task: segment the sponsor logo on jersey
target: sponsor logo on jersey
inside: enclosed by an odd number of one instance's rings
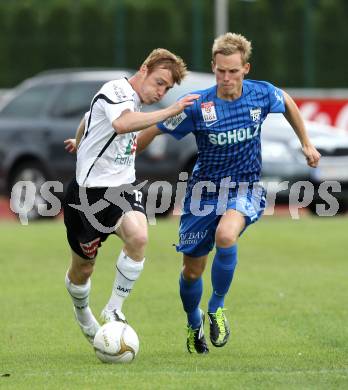
[[[211,127],[219,122],[219,120],[215,120],[217,121],[206,123],[206,125],[205,123],[206,127]]]
[[[208,134],[209,140],[213,145],[218,145],[235,144],[249,140],[254,138],[259,135],[260,124],[254,126],[240,129],[230,130],[226,132],[216,132]]]
[[[137,146],[137,140],[136,135],[133,134],[133,137],[129,142],[126,148],[125,155],[132,155],[136,152]]]
[[[182,112],[178,114],[167,119],[167,120],[163,122],[163,124],[167,129],[172,131],[180,125],[187,117],[186,113],[184,112]]]
[[[134,155],[127,155],[117,154],[114,160],[114,161],[117,165],[121,165],[132,166],[134,162]]]
[[[251,119],[255,122],[259,122],[261,117],[261,112],[262,112],[260,107],[256,108],[254,108],[249,110]]]
[[[204,122],[208,122],[217,121],[217,117],[214,104],[211,100],[210,102],[205,102],[201,104],[201,109],[203,117]]]
[[[132,139],[130,139],[126,147],[124,154],[122,154],[118,153],[115,158],[114,161],[117,165],[124,165],[129,166],[133,165],[134,161],[135,154],[137,147],[137,142],[136,135],[133,135]]]

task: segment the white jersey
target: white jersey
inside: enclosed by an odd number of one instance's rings
[[[140,110],[141,106],[139,97],[126,78],[118,80],[114,80],[104,84],[98,93],[94,97],[89,111],[85,115],[85,130],[77,151],[76,179],[79,186],[88,187],[114,187],[134,182],[135,178],[135,170],[134,165],[136,146],[136,133],[117,134],[112,126],[112,122],[120,116],[126,109],[135,112]]]

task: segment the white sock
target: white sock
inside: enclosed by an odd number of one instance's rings
[[[145,258],[141,261],[135,261],[126,255],[122,249],[116,265],[116,276],[113,287],[112,293],[106,308],[109,310],[117,309],[122,310],[122,306],[125,299],[127,298],[131,291],[135,282],[138,278],[143,270]]]
[[[65,280],[66,287],[72,299],[75,309],[75,311],[78,321],[84,325],[89,325],[92,321],[93,315],[89,307],[89,295],[91,287],[91,282],[89,278],[87,283],[82,285],[76,285],[71,282],[69,278],[67,272]]]

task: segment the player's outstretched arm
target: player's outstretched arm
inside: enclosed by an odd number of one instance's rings
[[[199,98],[199,95],[193,94],[192,95],[188,95],[179,100],[167,108],[147,113],[126,111],[122,113],[120,117],[113,121],[112,125],[117,133],[120,134],[137,131],[144,129],[164,120],[168,118],[176,115],[183,111],[187,107],[193,105],[195,100]]]
[[[300,112],[296,104],[292,98],[287,93],[283,91],[286,111],[285,111],[284,115],[287,120],[290,124],[294,130],[301,143],[303,152],[307,160],[307,164],[311,167],[317,167],[321,156],[320,154],[311,142],[309,138],[306,130],[305,125]]]
[[[162,133],[157,126],[158,125],[154,125],[150,127],[141,131],[137,136],[137,151],[136,149],[137,154],[141,153],[153,140],[157,135],[162,134]]]

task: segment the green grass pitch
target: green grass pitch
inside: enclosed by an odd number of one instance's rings
[[[181,266],[181,259],[172,246],[177,236],[177,220],[160,220],[156,226],[150,226],[150,242],[144,271],[124,307],[128,320],[138,333],[140,340],[140,353],[131,365],[106,365],[99,362],[74,321],[71,302],[65,290],[64,277],[69,261],[69,250],[66,243],[64,226],[61,221],[36,223],[25,227],[14,223],[0,223],[1,244],[0,267],[0,389],[11,389],[298,389],[348,389],[348,218],[305,218],[293,221],[285,217],[265,217],[257,225],[250,227],[239,241],[239,262],[233,285],[226,302],[232,333],[231,341],[222,349],[211,347],[209,356],[191,356],[185,350],[185,318],[178,295],[178,277]],[[109,297],[114,276],[114,263],[122,244],[116,237],[111,237],[101,248],[92,283],[91,307],[98,316]],[[204,277],[205,291],[201,305],[205,310],[210,292],[210,262]]]

